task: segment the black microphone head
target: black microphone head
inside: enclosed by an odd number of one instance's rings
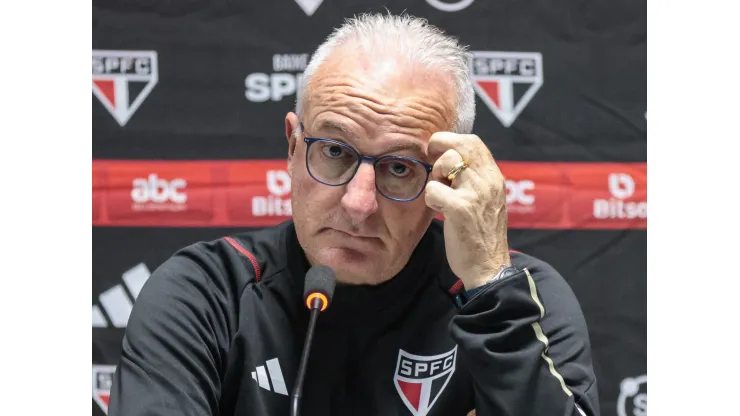
[[[315,298],[321,299],[322,303],[320,310],[325,310],[329,305],[333,296],[336,284],[336,276],[334,271],[329,267],[321,265],[317,265],[310,268],[305,278],[304,293],[304,300],[310,310],[312,303]]]

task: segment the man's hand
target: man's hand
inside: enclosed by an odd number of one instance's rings
[[[447,258],[453,272],[461,279],[468,290],[486,283],[500,270],[503,264],[511,264],[508,248],[507,229],[508,222],[506,204],[505,179],[495,162],[488,148],[478,136],[458,134],[447,132],[439,132],[432,135],[429,142],[427,152],[431,158],[438,158],[434,164],[430,182],[426,185],[425,200],[429,207],[443,214],[445,218],[444,233]],[[464,169],[450,182],[447,177],[453,167],[462,160],[469,166]]]

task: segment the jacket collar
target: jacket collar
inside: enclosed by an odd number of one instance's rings
[[[395,276],[387,281],[377,285],[355,285],[337,284],[331,306],[322,315],[321,321],[349,322],[357,323],[358,320],[377,320],[387,316],[392,319],[408,307],[422,288],[433,280],[433,271],[439,267],[438,263],[440,257],[444,258],[444,246],[437,239],[436,233],[432,232],[430,227],[417,245],[405,267]],[[302,299],[305,275],[310,267],[304,251],[298,241],[292,220],[284,228],[288,268]]]

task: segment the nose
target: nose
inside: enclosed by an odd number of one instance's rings
[[[377,211],[378,207],[375,180],[375,171],[373,166],[368,163],[362,163],[354,177],[346,186],[346,192],[341,201],[342,205],[355,223],[361,223],[371,215]]]

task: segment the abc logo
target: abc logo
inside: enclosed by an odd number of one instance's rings
[[[157,174],[151,173],[147,179],[139,178],[134,179],[132,183],[133,187],[131,194],[132,200],[137,203],[144,203],[151,202],[160,203],[171,202],[180,204],[187,202],[187,194],[181,191],[186,188],[187,183],[184,179],[178,178],[169,181],[158,178]]]
[[[535,201],[535,197],[530,193],[535,189],[535,185],[533,181],[529,180],[513,181],[515,180],[506,180],[506,204],[513,204],[515,203],[525,205],[532,205]]]

